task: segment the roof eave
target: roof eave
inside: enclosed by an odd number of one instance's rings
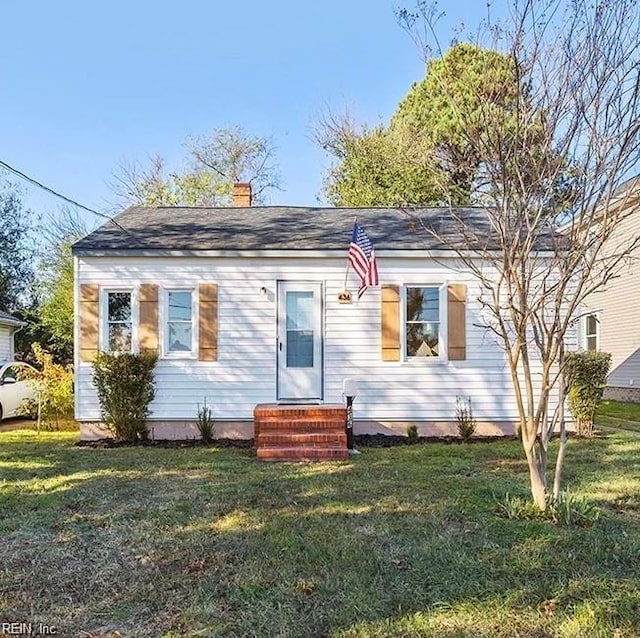
[[[8,326],[21,328],[27,325],[27,323],[18,319],[14,318],[8,318],[0,317],[0,325],[4,325]]]
[[[106,249],[78,248],[73,251],[74,256],[81,257],[201,257],[232,258],[346,258],[347,249],[320,250],[316,249],[278,249],[231,250],[209,249]],[[455,251],[447,250],[430,250],[423,248],[392,250],[376,250],[376,256],[381,257],[395,256],[397,257],[452,256]]]
[[[333,250],[296,249],[286,250],[245,250],[193,249],[115,249],[79,248],[72,251],[75,257],[97,257],[101,258],[116,257],[204,257],[227,258],[347,258],[347,249]],[[458,257],[458,252],[453,249],[441,249],[413,248],[411,249],[376,249],[376,257],[383,258],[453,258]],[[466,255],[480,258],[485,254],[499,254],[500,250],[469,250]],[[541,250],[537,253],[542,255],[552,252]]]

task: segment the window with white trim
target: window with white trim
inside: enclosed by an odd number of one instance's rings
[[[426,357],[440,357],[442,353],[441,324],[440,312],[441,304],[441,291],[439,286],[406,286],[405,291],[404,325],[405,331],[405,353],[407,358]]]
[[[598,331],[598,327],[599,321],[597,315],[592,313],[585,316],[584,319],[584,348],[588,351],[597,351],[599,346]]]
[[[193,290],[182,289],[166,290],[165,317],[165,353],[170,354],[188,354],[194,352],[194,295]]]
[[[106,291],[106,350],[112,352],[132,352],[132,294],[128,291]]]

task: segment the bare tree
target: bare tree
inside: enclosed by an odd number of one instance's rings
[[[136,162],[123,162],[114,173],[111,187],[120,205],[139,204],[153,206],[203,206],[212,207],[229,205],[232,198],[233,182],[251,182],[253,189],[253,201],[257,204],[264,203],[270,189],[280,189],[280,178],[275,159],[275,147],[271,138],[250,135],[240,127],[218,128],[207,135],[188,139],[186,145],[188,152],[188,167],[184,170],[172,173],[167,172],[165,159],[160,154],[150,158],[148,167]]]
[[[257,203],[263,203],[270,189],[281,190],[281,180],[276,161],[276,149],[272,138],[251,135],[238,126],[213,130],[210,134],[189,139],[186,144],[193,158],[193,167],[196,172],[206,169],[212,171],[230,185],[234,182],[251,182],[253,199]]]
[[[483,161],[476,175],[474,202],[481,206],[489,230],[484,238],[473,234],[452,206],[446,230],[440,225],[423,225],[425,231],[455,251],[460,262],[478,283],[485,326],[505,349],[519,416],[522,444],[528,464],[533,499],[544,510],[549,494],[547,483],[549,444],[555,430],[561,434],[553,484],[553,497],[559,496],[566,443],[564,407],[565,389],[562,377],[564,353],[585,299],[619,274],[622,266],[631,258],[640,238],[617,232],[622,222],[640,209],[640,180],[627,180],[637,168],[640,146],[640,15],[635,1],[516,0],[508,23],[489,25],[490,46],[510,55],[515,80],[522,88],[508,112],[485,103],[477,114],[460,112],[460,118],[472,118],[468,143]],[[400,12],[400,18],[418,42],[424,33],[432,35],[435,12],[421,1],[414,12]],[[477,116],[486,124],[477,135]]]
[[[122,161],[118,168],[113,174],[113,178],[110,187],[121,205],[141,204],[152,205],[171,205],[175,203],[167,186],[167,177],[165,177],[165,159],[159,155],[149,157],[149,164],[146,168],[140,162]]]

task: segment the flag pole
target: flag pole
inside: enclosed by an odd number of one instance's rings
[[[345,272],[344,287],[344,291],[347,291],[347,285],[349,269],[349,261],[347,258],[347,263]],[[354,228],[357,222],[357,216],[355,216],[354,219]]]

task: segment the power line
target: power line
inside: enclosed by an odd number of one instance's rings
[[[65,196],[51,188],[43,184],[1,160],[0,161],[0,166],[4,168],[19,177],[45,191],[79,208],[106,219],[112,223],[118,228],[128,234],[132,234],[128,230],[124,228],[110,216],[106,214],[86,206],[70,198]]]

